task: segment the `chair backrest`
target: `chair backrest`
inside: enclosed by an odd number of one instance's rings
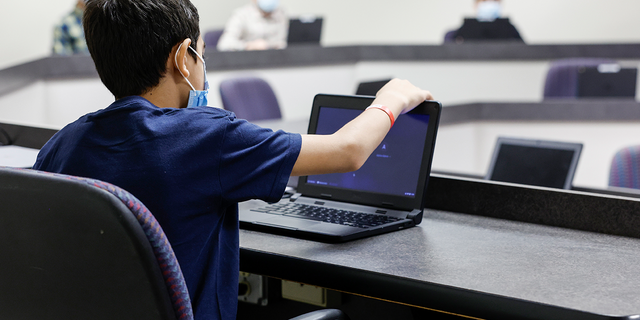
[[[601,64],[614,63],[616,62],[610,59],[592,58],[572,58],[568,59],[563,59],[552,62],[546,77],[543,98],[578,98],[579,80],[579,73],[581,68],[590,67],[596,67]]]
[[[205,33],[204,38],[204,40],[208,50],[216,50],[217,45],[220,38],[224,30],[222,29],[217,29],[215,30],[211,30]]]
[[[227,79],[222,81],[219,88],[222,102],[224,108],[235,113],[238,118],[245,119],[251,121],[259,120],[278,119],[282,117],[279,105],[276,97],[271,87],[265,80],[255,77],[242,77],[238,78]]]
[[[453,29],[455,30],[451,30],[445,33],[444,39],[444,43],[452,43],[456,42],[456,36],[458,29]]]
[[[609,180],[609,186],[640,189],[640,146],[632,146],[621,149],[617,152],[612,160],[610,169]]]
[[[173,251],[157,221],[142,203],[123,189],[101,181],[24,169],[0,168],[0,245],[2,252],[0,256],[0,319],[193,319],[191,304],[182,273]]]

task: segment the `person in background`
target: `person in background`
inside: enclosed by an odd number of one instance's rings
[[[220,51],[262,50],[275,49],[283,49],[287,45],[286,40],[288,32],[288,18],[284,11],[279,5],[279,0],[251,0],[251,3],[236,9],[226,25],[223,33],[216,48]]]
[[[78,0],[73,11],[63,18],[63,20],[54,28],[54,41],[52,49],[53,54],[60,55],[70,55],[82,53],[88,53],[87,46],[82,25],[82,18],[85,7],[86,0]]]
[[[451,42],[462,43],[466,41],[518,41],[522,42],[523,40],[518,31],[510,22],[508,18],[502,18],[502,4],[500,0],[475,0],[475,8],[476,14],[475,18],[465,18],[462,26],[458,29],[447,32],[444,39],[445,43]]]

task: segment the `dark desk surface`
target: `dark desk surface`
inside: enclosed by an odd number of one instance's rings
[[[241,230],[241,270],[405,304],[467,316],[488,319],[609,319],[640,314],[640,273],[635,269],[640,262],[640,239],[517,221],[487,217],[478,209],[472,215],[439,210],[427,210],[422,224],[415,228],[342,244],[329,244]],[[532,191],[555,193],[547,203],[524,197],[530,188],[518,187],[520,195],[503,193],[503,206],[498,207],[499,199],[492,200],[497,209],[491,214],[518,216],[519,210],[513,203],[523,202],[524,209],[536,202],[541,211],[560,202],[574,204],[592,196],[575,192],[537,188]],[[509,189],[509,185],[477,181],[473,184],[488,184],[489,188],[480,187],[467,196],[473,198],[495,187]],[[597,207],[598,199],[592,199],[600,216],[610,213],[615,220],[612,206]],[[606,201],[616,201],[638,206],[638,202],[616,198],[601,198]],[[440,180],[454,180],[458,184],[466,181],[441,177]],[[435,185],[446,188],[441,181]],[[256,203],[240,204],[245,207]],[[597,218],[590,223],[598,224]]]
[[[308,46],[302,46],[290,47],[284,50],[233,52],[208,52],[207,66],[213,70],[247,69],[253,68],[303,66],[354,63],[362,61],[461,61],[550,60],[579,57],[597,57],[617,59],[636,59],[640,57],[640,44],[548,45],[529,45],[511,42],[479,42],[459,45],[455,44],[437,45],[375,45],[330,47]]]
[[[478,318],[543,319],[607,319],[606,315],[615,316],[627,316],[640,314],[640,278],[636,267],[640,261],[640,240],[610,236],[440,211],[430,211],[419,227],[344,244],[326,244],[243,230],[241,234],[241,269],[360,295]]]
[[[343,244],[327,244],[243,230],[241,234],[241,270],[324,287],[336,290],[429,309],[484,319],[609,319],[640,315],[640,276],[635,267],[640,261],[640,201],[636,199],[574,191],[552,189],[438,175],[432,175],[429,184],[425,219],[419,227]],[[240,205],[252,206],[254,202]]]

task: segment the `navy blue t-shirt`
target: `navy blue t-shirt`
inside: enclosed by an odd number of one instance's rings
[[[239,262],[238,202],[250,199],[260,199],[272,202],[280,200],[301,147],[301,136],[280,131],[274,132],[235,118],[233,113],[218,108],[204,107],[182,109],[158,108],[142,97],[134,96],[118,100],[107,108],[84,116],[59,131],[40,151],[34,169],[92,178],[110,182],[130,192],[147,206],[162,226],[174,250],[184,275],[192,302],[196,319],[232,319],[236,318]]]

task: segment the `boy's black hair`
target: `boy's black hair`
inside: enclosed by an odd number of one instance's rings
[[[173,47],[188,38],[192,40],[191,46],[195,49],[200,35],[198,11],[189,0],[87,0],[83,21],[87,45],[101,80],[117,100],[128,96],[144,94],[159,84],[160,80],[166,73],[166,64]],[[189,49],[192,58],[197,59],[195,54]]]

